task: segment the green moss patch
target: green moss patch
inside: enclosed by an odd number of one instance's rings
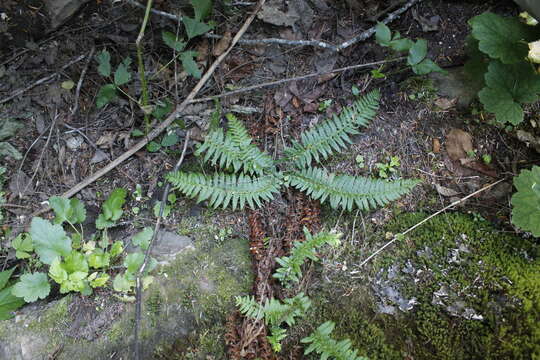
[[[314,302],[312,316],[304,324],[304,331],[309,331],[323,321],[331,320],[337,323],[335,334],[342,338],[350,338],[356,348],[371,359],[402,359],[407,356],[416,359],[540,359],[540,247],[532,241],[498,231],[487,222],[464,214],[451,213],[438,216],[409,234],[383,253],[362,273],[352,276],[346,272],[329,271],[325,276],[327,280],[316,282],[310,295]],[[428,214],[418,213],[400,214],[381,231],[374,249],[384,241],[386,232],[399,233],[425,218]],[[339,259],[350,264],[366,256],[351,247],[348,259]]]

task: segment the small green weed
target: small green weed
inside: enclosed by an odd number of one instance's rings
[[[389,27],[382,23],[377,23],[375,37],[378,44],[384,47],[388,47],[394,51],[400,53],[407,52],[407,65],[410,66],[413,72],[418,75],[424,75],[433,72],[437,72],[446,73],[446,71],[439,67],[437,64],[427,57],[428,42],[423,39],[418,39],[416,42],[408,38],[402,38],[400,33],[397,31],[392,34],[392,33]],[[372,72],[372,76],[376,78],[384,77],[385,75],[381,72],[382,68],[378,68],[375,72]]]
[[[396,168],[400,166],[400,160],[398,156],[391,156],[388,162],[386,163],[376,163],[375,166],[378,170],[378,175],[380,178],[387,179],[393,174],[397,173],[398,169]]]

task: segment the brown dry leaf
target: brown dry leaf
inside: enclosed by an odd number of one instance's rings
[[[118,134],[115,132],[106,132],[96,141],[96,145],[103,148],[111,147],[113,144]]]
[[[458,194],[458,192],[452,189],[442,186],[438,184],[435,184],[435,187],[438,193],[443,196],[448,197],[457,196]]]
[[[292,99],[292,104],[294,107],[298,109],[300,106],[300,101],[295,95]]]
[[[446,138],[446,149],[449,156],[452,160],[456,161],[467,158],[467,153],[473,151],[472,137],[469,133],[464,131],[460,129],[453,128],[448,134]]]
[[[232,36],[230,31],[226,31],[224,35],[218,42],[215,46],[212,53],[213,56],[217,57],[224,53],[227,48],[229,47],[231,40]]]
[[[432,147],[432,151],[435,153],[439,153],[440,151],[440,146],[441,148],[440,142],[438,138],[433,138]]]
[[[497,178],[497,173],[495,169],[481,161],[477,160],[473,160],[463,159],[461,161],[462,166],[463,166],[481,173],[494,178]]]
[[[315,113],[318,111],[318,104],[314,103],[308,103],[304,106],[303,110],[304,112]]]
[[[318,84],[324,83],[332,79],[337,76],[337,73],[326,73],[328,74],[324,74],[320,76],[319,76],[317,80]]]
[[[447,110],[455,106],[457,102],[457,98],[453,99],[449,99],[444,97],[441,97],[434,101],[435,105],[441,109],[443,110]]]
[[[209,51],[209,43],[207,39],[202,39],[196,47],[197,55],[196,59],[198,60],[196,61],[202,61],[206,59],[207,59]]]

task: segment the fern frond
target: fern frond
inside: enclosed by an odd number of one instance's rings
[[[256,145],[251,143],[251,138],[242,123],[231,114],[225,115],[229,121],[229,130],[225,134],[221,128],[209,133],[202,144],[197,150],[195,155],[199,156],[204,153],[203,162],[209,162],[222,168],[233,167],[235,173],[243,169],[244,173],[261,175],[265,169],[273,168],[273,159],[267,154],[258,149]]]
[[[338,115],[334,115],[333,118],[319,124],[309,131],[302,133],[300,142],[294,141],[291,148],[284,149],[286,157],[293,161],[298,167],[303,168],[309,166],[313,160],[319,162],[327,157],[335,151],[340,151],[352,142],[350,135],[358,134],[357,128],[361,126],[366,126],[371,119],[375,116],[378,107],[380,95],[377,89],[360,98],[351,106],[345,109]]]
[[[264,308],[255,300],[254,296],[235,296],[236,305],[241,313],[247,317],[255,319],[262,319],[264,316]]]
[[[365,357],[358,356],[358,350],[352,349],[352,344],[349,339],[341,340],[339,342],[329,337],[335,326],[334,322],[328,321],[319,326],[311,335],[305,338],[301,339],[301,343],[308,343],[310,344],[304,353],[306,355],[314,351],[321,355],[320,359],[326,359],[333,358],[337,360],[369,360]]]
[[[381,207],[392,201],[397,199],[412,189],[419,182],[416,180],[399,180],[391,182],[385,180],[360,177],[355,177],[347,175],[336,175],[319,168],[308,168],[300,171],[296,171],[289,175],[291,185],[304,192],[315,200],[320,200],[321,204],[328,199],[332,208],[336,208],[340,207],[349,211],[356,207],[362,210],[368,210],[371,208]]]
[[[291,326],[295,324],[295,318],[304,316],[311,305],[310,299],[302,293],[302,292],[291,298],[286,298],[282,303],[280,300],[273,298],[267,299],[264,305],[259,304],[253,296],[236,297],[236,304],[240,312],[246,316],[251,318],[258,319],[264,318],[265,323],[272,327],[278,327],[284,322]]]
[[[278,193],[280,186],[280,175],[278,174],[259,177],[251,177],[248,175],[242,175],[216,173],[211,176],[197,173],[174,172],[167,174],[166,178],[174,187],[185,195],[192,198],[197,198],[198,203],[207,200],[210,206],[216,208],[220,206],[225,208],[231,204],[233,209],[239,208],[243,209],[246,203],[252,208],[258,207],[262,206],[261,201],[267,201],[273,199],[273,193]]]
[[[264,315],[266,323],[271,326],[279,326],[284,322],[291,326],[295,324],[295,317],[303,317],[311,306],[311,300],[301,292],[293,297],[284,299],[283,303],[274,298],[268,299],[264,306]]]
[[[329,232],[321,232],[313,236],[305,227],[304,230],[306,240],[302,242],[298,241],[294,242],[294,243],[290,256],[279,257],[275,259],[280,266],[273,275],[273,277],[279,279],[282,285],[285,285],[289,282],[298,282],[302,275],[301,267],[304,263],[306,259],[310,259],[314,261],[318,261],[316,250],[326,244],[337,246],[339,243],[340,234]]]
[[[268,341],[272,347],[273,351],[277,353],[280,352],[282,348],[281,341],[287,337],[287,330],[280,327],[273,327],[270,329],[271,335],[267,337]]]

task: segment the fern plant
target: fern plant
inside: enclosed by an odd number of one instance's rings
[[[350,340],[346,339],[339,341],[332,339],[330,335],[336,325],[332,321],[327,321],[319,326],[311,335],[305,338],[301,339],[302,343],[310,344],[304,352],[305,356],[306,355],[314,351],[321,355],[321,359],[327,359],[332,358],[338,360],[369,360],[365,357],[357,356],[358,350],[352,348],[352,344]]]
[[[383,180],[332,174],[321,168],[312,166],[313,163],[320,163],[331,155],[344,149],[352,143],[351,136],[358,133],[358,128],[366,125],[375,115],[378,108],[380,95],[378,91],[373,91],[358,99],[352,106],[332,118],[303,133],[299,141],[293,141],[292,146],[284,149],[284,158],[275,160],[252,143],[251,138],[242,123],[231,114],[227,114],[229,128],[225,133],[221,128],[210,132],[194,155],[201,156],[203,161],[219,167],[222,171],[209,175],[198,173],[175,172],[168,174],[167,178],[175,188],[188,197],[196,198],[198,202],[208,200],[210,206],[219,207],[243,208],[247,204],[252,208],[263,206],[261,202],[271,200],[274,194],[279,192],[282,186],[291,186],[322,202],[328,201],[333,208],[342,208],[350,211],[355,207],[362,210],[383,206],[405,194],[417,184],[417,180],[399,180],[392,182]]]
[[[321,232],[313,236],[305,227],[304,229],[306,241],[295,241],[290,256],[279,257],[275,259],[280,266],[276,271],[273,276],[279,280],[281,284],[286,286],[293,282],[298,282],[302,275],[301,267],[307,258],[315,261],[319,260],[316,254],[316,250],[326,244],[336,246],[340,243],[339,239],[342,234],[338,234],[330,232]]]
[[[281,351],[281,342],[286,336],[286,330],[280,326],[285,322],[289,327],[294,325],[297,317],[303,317],[311,306],[311,302],[309,298],[302,293],[298,293],[295,297],[287,298],[282,302],[274,298],[267,299],[264,305],[258,303],[253,296],[236,297],[236,304],[242,314],[248,317],[259,320],[264,318],[265,324],[269,326],[271,334],[268,339],[274,351],[278,352]]]

